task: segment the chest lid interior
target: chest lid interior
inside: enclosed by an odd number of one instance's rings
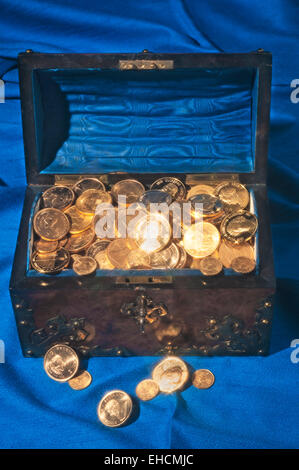
[[[156,54],[145,52],[138,54],[55,54],[23,53],[19,55],[20,82],[27,178],[29,184],[51,184],[54,175],[100,174],[114,172],[137,173],[235,173],[243,175],[243,180],[250,183],[265,183],[269,121],[271,74],[271,54],[262,51],[243,54]]]

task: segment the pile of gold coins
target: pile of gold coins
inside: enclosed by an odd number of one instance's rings
[[[156,397],[159,393],[170,394],[182,390],[187,387],[190,380],[190,373],[187,364],[179,358],[174,356],[169,356],[160,361],[153,369],[151,378],[142,380],[136,387],[136,395],[142,401],[149,401]],[[59,382],[67,382],[73,390],[82,390],[88,387],[91,383],[92,379],[90,374],[85,370],[80,372],[80,363],[79,358],[75,351],[69,346],[64,344],[58,344],[51,347],[46,353],[44,359],[44,367],[45,371],[50,378]],[[132,414],[133,406],[133,401],[129,394],[121,390],[112,390],[105,394],[100,401],[97,408],[98,419],[105,425],[109,427],[117,427],[121,426],[127,422]],[[215,378],[212,372],[207,369],[198,369],[191,376],[192,385],[199,389],[208,389],[214,384]]]
[[[215,184],[205,182],[187,187],[176,177],[163,177],[156,180],[147,189],[141,182],[134,179],[122,179],[108,189],[99,178],[85,178],[79,181],[73,186],[54,185],[43,192],[33,218],[34,239],[32,244],[31,267],[37,271],[46,274],[54,274],[71,267],[77,275],[90,275],[98,269],[104,270],[121,269],[197,269],[207,276],[218,275],[226,267],[243,274],[252,272],[255,268],[254,239],[258,224],[256,216],[248,210],[250,199],[248,191],[245,186],[235,181],[225,181]],[[105,231],[103,226],[103,218],[97,208],[101,206],[112,207],[116,214],[111,228]],[[149,208],[154,204],[166,204],[170,209],[171,218],[166,218],[161,212],[149,219]],[[187,204],[190,209],[190,224],[184,223],[183,211]],[[128,212],[133,203],[136,211],[140,205],[139,218]],[[127,210],[124,226],[119,223],[119,214]],[[203,208],[199,216],[196,208],[199,204]],[[172,208],[173,203],[177,203],[175,212]],[[201,229],[201,237],[197,236]],[[174,230],[175,224],[179,231]]]

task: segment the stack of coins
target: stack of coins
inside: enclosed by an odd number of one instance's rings
[[[77,275],[91,275],[98,269],[104,270],[157,269],[196,269],[206,276],[218,275],[228,269],[240,274],[247,274],[255,270],[254,239],[258,224],[256,216],[247,209],[250,200],[248,191],[244,185],[234,181],[224,181],[216,185],[205,182],[188,188],[176,177],[161,177],[147,187],[141,182],[134,179],[122,179],[108,189],[99,178],[94,177],[81,179],[73,187],[54,185],[43,192],[33,218],[34,239],[32,244],[31,267],[42,274],[56,274],[63,270],[72,268]],[[152,211],[153,205],[160,205],[157,212]],[[106,217],[112,210],[113,218]],[[167,214],[162,211],[167,208]]]

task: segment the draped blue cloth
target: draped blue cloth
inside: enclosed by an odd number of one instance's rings
[[[298,389],[299,367],[293,340],[299,338],[298,214],[299,152],[298,135],[299,105],[289,99],[292,91],[296,102],[296,90],[290,87],[291,81],[299,77],[298,28],[298,2],[294,0],[251,1],[217,0],[206,2],[192,0],[138,1],[134,0],[105,2],[79,1],[2,0],[0,22],[0,74],[5,83],[5,103],[0,103],[1,168],[0,173],[0,214],[1,218],[0,259],[0,338],[5,344],[5,364],[0,363],[0,448],[298,448],[299,439],[298,426]],[[262,48],[273,53],[273,78],[268,183],[278,291],[272,336],[271,354],[267,357],[230,358],[185,358],[195,368],[210,368],[217,378],[213,388],[201,391],[191,387],[178,395],[161,396],[150,402],[140,404],[139,419],[123,429],[105,429],[97,420],[96,405],[106,390],[121,388],[134,395],[136,383],[149,375],[156,358],[94,358],[89,361],[88,368],[93,376],[93,384],[84,391],[78,392],[48,379],[42,368],[42,359],[26,359],[22,357],[8,291],[8,286],[26,184],[25,178],[18,81],[15,65],[18,52],[28,49],[43,52],[136,52],[145,48],[158,52],[245,52]]]

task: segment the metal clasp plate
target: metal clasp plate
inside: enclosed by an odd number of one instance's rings
[[[122,70],[162,70],[173,69],[173,60],[157,60],[141,59],[138,59],[134,60],[120,60],[119,63],[119,69]]]

